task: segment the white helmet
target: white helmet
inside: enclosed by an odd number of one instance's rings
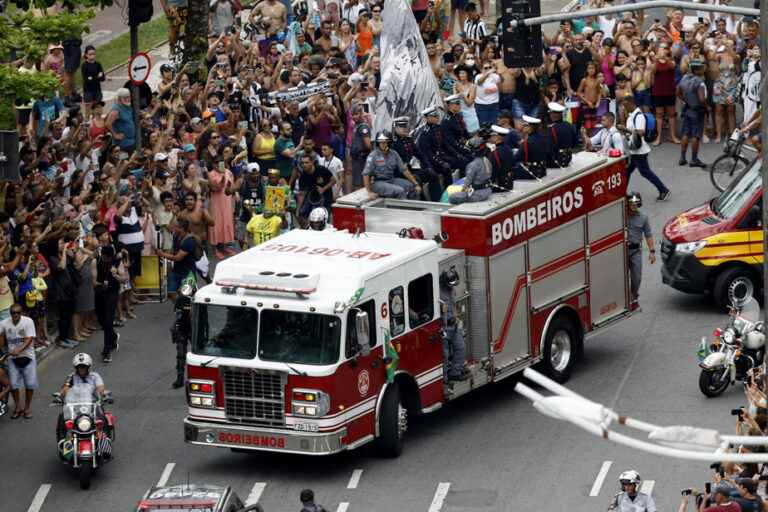
[[[248,163],[246,167],[247,172],[250,173],[259,173],[260,171],[260,167],[258,163],[254,162],[252,163]]]
[[[309,221],[310,228],[314,230],[320,231],[324,230],[328,219],[328,215],[326,209],[322,207],[317,207],[311,211],[308,219]]]
[[[77,353],[73,358],[72,363],[75,368],[79,366],[87,366],[89,369],[93,363],[91,356],[86,353]]]
[[[635,485],[637,490],[641,484],[642,480],[638,472],[634,470],[629,470],[622,472],[619,476],[619,481],[622,486],[626,483],[630,483]]]

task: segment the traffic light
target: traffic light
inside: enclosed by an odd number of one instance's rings
[[[541,25],[526,26],[521,24],[514,28],[510,26],[510,21],[540,16],[540,0],[502,0],[501,37],[504,63],[506,67],[537,67],[543,64],[543,49],[541,29]]]
[[[128,14],[130,26],[138,25],[142,23],[148,22],[152,19],[153,13],[153,4],[152,0],[129,0],[129,12]]]

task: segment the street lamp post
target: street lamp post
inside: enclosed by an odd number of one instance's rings
[[[768,68],[768,1],[764,0],[760,4],[760,45],[761,57],[760,61],[761,79],[760,97],[762,122],[761,132],[763,144],[768,143],[768,112],[765,108],[768,103],[768,88],[765,87]],[[765,255],[768,255],[768,160],[763,154],[762,163],[762,206],[763,252],[763,306],[764,322],[768,326],[768,259]]]

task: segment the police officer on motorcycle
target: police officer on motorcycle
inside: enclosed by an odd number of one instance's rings
[[[380,132],[376,138],[376,147],[368,157],[363,172],[363,178],[365,187],[371,195],[391,198],[406,199],[414,193],[421,194],[421,186],[407,168],[397,153],[390,150],[391,137],[385,132]],[[404,178],[396,177],[399,172]]]
[[[621,492],[616,494],[608,508],[608,511],[625,512],[658,512],[655,503],[651,496],[639,491],[642,480],[639,474],[634,470],[627,470],[620,474],[619,481],[622,488]]]
[[[473,150],[475,157],[466,167],[466,174],[462,190],[449,196],[449,202],[452,204],[459,204],[467,202],[477,202],[484,201],[490,198],[492,192],[491,188],[492,168],[491,163],[487,157],[488,151],[484,141],[478,137],[470,141],[469,145]]]
[[[638,192],[630,191],[626,197],[626,205],[628,217],[627,225],[628,229],[627,233],[628,255],[630,274],[631,296],[633,302],[637,302],[639,289],[641,284],[643,259],[642,256],[642,244],[644,238],[649,251],[649,262],[654,265],[656,259],[655,254],[654,241],[648,217],[646,213],[641,210],[642,204],[642,197]]]
[[[172,341],[176,346],[176,368],[177,378],[172,384],[172,389],[177,389],[183,387],[185,382],[184,375],[185,375],[186,357],[187,352],[192,333],[191,307],[197,287],[196,279],[194,274],[190,274],[182,281],[175,301],[174,308],[175,319],[171,331]]]
[[[75,370],[74,372],[70,373],[58,393],[54,396],[63,403],[70,389],[76,384],[88,384],[92,386],[94,390],[101,398],[110,399],[111,396],[105,385],[104,381],[100,374],[91,370],[93,362],[91,356],[86,353],[78,353],[73,357],[72,364]],[[57,441],[63,439],[66,433],[63,414],[60,414],[58,419],[57,428]],[[99,415],[103,417],[103,411],[99,411]]]
[[[446,115],[441,124],[441,128],[443,136],[442,145],[446,158],[452,169],[459,169],[462,176],[466,165],[471,161],[472,156],[467,154],[466,145],[470,137],[461,113],[461,96],[457,94],[445,98],[447,109]]]

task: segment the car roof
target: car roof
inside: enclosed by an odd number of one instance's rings
[[[148,508],[167,508],[171,511],[174,507],[185,506],[183,505],[210,508],[217,512],[230,491],[230,486],[225,487],[205,484],[180,484],[160,487],[155,486],[150,489],[139,503],[138,511]]]

